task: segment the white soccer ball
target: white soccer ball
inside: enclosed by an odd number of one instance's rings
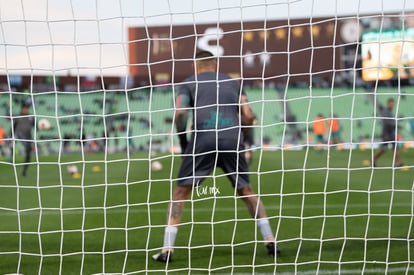
[[[154,171],[161,171],[163,167],[162,168],[162,164],[158,161],[153,161],[151,164],[151,170]]]
[[[78,173],[78,169],[76,165],[68,165],[67,168],[67,172],[72,175],[76,173]]]
[[[51,128],[51,125],[50,121],[44,118],[42,120],[41,118],[38,122],[38,128],[42,130],[47,130]]]

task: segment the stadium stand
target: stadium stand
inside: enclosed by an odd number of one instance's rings
[[[66,151],[80,151],[82,142],[85,150],[103,150],[106,145],[109,151],[124,150],[129,144],[133,150],[168,150],[171,145],[171,134],[174,130],[172,123],[174,95],[170,90],[153,90],[151,94],[148,90],[138,89],[125,92],[125,90],[109,91],[60,92],[34,93],[32,98],[35,104],[31,111],[38,119],[45,118],[50,121],[52,127],[48,130],[36,132],[39,147],[43,153],[58,152],[62,145]],[[395,109],[400,119],[400,131],[403,138],[412,138],[406,126],[409,117],[414,115],[411,104],[414,94],[414,88],[404,88],[398,95],[398,89],[377,88],[375,94],[363,89],[296,88],[289,88],[279,92],[273,88],[249,89],[246,92],[259,125],[255,131],[255,143],[259,146],[270,144],[305,143],[312,134],[310,130],[313,118],[320,112],[327,118],[334,112],[338,117],[342,128],[341,137],[343,141],[352,143],[369,142],[380,138],[381,126],[380,120],[373,119],[375,111],[373,103],[385,103],[389,97],[399,98]],[[0,124],[6,129],[6,137],[10,131],[9,113],[18,114],[20,103],[28,94],[3,92],[0,96]],[[95,147],[90,147],[91,140],[95,143]],[[294,127],[284,127],[286,123]]]

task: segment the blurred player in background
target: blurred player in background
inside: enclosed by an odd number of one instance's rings
[[[330,134],[330,140],[331,144],[338,144],[340,141],[340,124],[338,118],[336,114],[332,114],[334,115],[328,120],[328,126]]]
[[[317,151],[318,150],[322,149],[322,145],[326,142],[324,142],[324,138],[326,133],[326,125],[325,120],[322,114],[320,113],[319,113],[313,122],[313,132],[315,136],[315,140],[317,144],[316,147]]]
[[[414,139],[414,116],[412,117],[408,120],[407,127],[407,128],[411,135],[412,140],[414,140],[413,137]]]
[[[372,163],[373,168],[376,166],[376,162],[383,154],[388,148],[388,145],[392,147],[394,151],[394,164],[396,167],[400,167],[403,165],[400,160],[400,153],[398,148],[397,135],[398,129],[395,115],[393,114],[394,102],[394,98],[390,98],[387,100],[387,104],[386,108],[380,104],[378,109],[380,116],[382,119],[382,139],[383,141],[378,152],[374,156]]]
[[[5,151],[5,147],[4,149],[5,143],[5,131],[3,126],[1,124],[0,126],[0,156],[3,156]]]
[[[34,126],[34,121],[33,116],[29,115],[29,105],[26,103],[22,103],[21,107],[20,114],[12,119],[13,127],[13,135],[14,133],[13,140],[14,138],[13,147],[13,151],[15,151],[16,145],[16,141],[20,141],[24,147],[24,151],[25,159],[22,174],[24,176],[26,176],[31,156],[33,139],[32,138],[32,130]],[[13,152],[12,155],[13,157]]]
[[[176,100],[175,122],[181,145],[184,153],[182,163],[179,171],[177,184],[172,195],[172,200],[168,208],[167,225],[165,229],[163,247],[161,253],[154,255],[152,259],[162,262],[169,262],[172,256],[175,241],[185,202],[193,189],[199,186],[202,182],[214,169],[216,165],[224,171],[237,191],[239,196],[245,203],[251,215],[256,221],[262,235],[269,254],[274,255],[279,252],[275,244],[274,237],[263,204],[253,190],[250,184],[248,174],[248,165],[244,156],[243,149],[242,125],[253,125],[254,115],[248,103],[247,98],[239,83],[228,76],[217,72],[217,60],[210,52],[202,51],[196,55],[195,67],[196,75],[185,80],[178,93]],[[187,121],[187,111],[190,107],[193,113],[192,137],[187,141],[186,133]]]

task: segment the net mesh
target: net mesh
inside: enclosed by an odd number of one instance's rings
[[[412,268],[413,180],[412,173],[414,124],[412,79],[413,75],[414,7],[410,1],[382,1],[367,4],[361,1],[235,1],[211,3],[162,1],[155,5],[146,1],[21,1],[0,1],[0,127],[0,195],[0,274],[141,274],[145,273],[288,274],[411,274]],[[218,71],[231,75],[243,85],[256,119],[251,127],[253,140],[245,153],[253,155],[248,169],[252,186],[265,206],[273,233],[281,252],[277,257],[268,256],[258,227],[220,169],[215,170],[200,187],[194,189],[187,201],[176,239],[173,261],[167,264],[153,261],[151,257],[162,249],[167,210],[177,178],[181,155],[174,125],[175,100],[181,81],[193,73],[194,55],[201,50],[208,50],[218,56]],[[390,140],[384,139],[383,130],[388,121],[394,122]],[[390,97],[394,100],[394,107],[386,112]],[[21,130],[27,125],[30,135]],[[29,106],[25,114],[21,106]]]

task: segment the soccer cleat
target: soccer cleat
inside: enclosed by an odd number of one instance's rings
[[[273,242],[266,244],[267,251],[268,249],[268,254],[272,256],[279,255],[280,255],[281,252],[277,245],[276,246]]]
[[[152,259],[155,261],[161,262],[165,263],[173,261],[172,260],[172,253],[168,252],[162,252],[157,254],[156,254],[152,256]]]

